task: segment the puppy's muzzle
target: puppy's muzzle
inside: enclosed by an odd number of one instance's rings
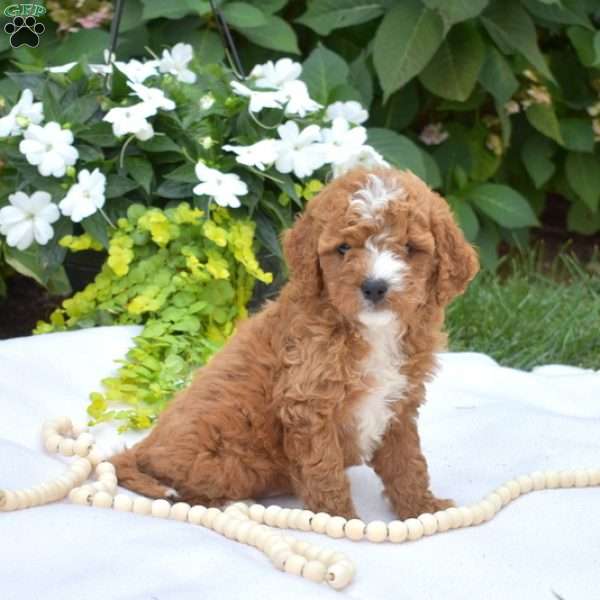
[[[369,278],[364,281],[361,286],[361,290],[365,299],[375,305],[383,301],[389,288],[387,281],[383,279],[373,279]]]

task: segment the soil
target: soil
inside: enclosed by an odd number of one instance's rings
[[[0,301],[0,339],[30,335],[38,320],[46,320],[54,309],[61,304],[62,297],[49,295],[45,289],[32,280],[17,274],[9,278],[7,282],[8,293],[5,299]],[[600,235],[585,236],[568,233],[566,229],[566,216],[569,203],[560,197],[554,197],[547,204],[547,208],[541,217],[542,225],[539,229],[533,230],[531,238],[534,244],[543,244],[544,262],[550,264],[555,255],[566,249],[576,255],[584,265],[596,270],[600,256]],[[80,289],[93,279],[100,266],[96,254],[93,260],[86,260],[85,253],[81,253],[80,258],[75,270],[67,268],[75,292]],[[501,252],[506,252],[508,248],[501,248]]]

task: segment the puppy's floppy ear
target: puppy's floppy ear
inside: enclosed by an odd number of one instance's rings
[[[283,235],[283,247],[284,255],[290,271],[290,279],[292,283],[296,283],[303,290],[306,295],[319,295],[321,288],[321,274],[319,264],[318,247],[319,227],[308,210],[297,219],[292,228],[285,231]]]
[[[431,212],[431,226],[435,241],[435,252],[437,263],[434,285],[434,293],[439,306],[445,306],[455,297],[463,292],[479,270],[479,262],[476,251],[466,240],[462,232],[456,223],[445,200],[437,196]]]

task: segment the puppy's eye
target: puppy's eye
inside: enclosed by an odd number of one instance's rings
[[[350,245],[346,243],[341,243],[336,249],[339,254],[343,256],[344,255],[351,249]]]

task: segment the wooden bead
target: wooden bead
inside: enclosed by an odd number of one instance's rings
[[[521,494],[525,494],[531,492],[533,489],[533,481],[530,476],[526,475],[521,475],[516,480],[519,485]]]
[[[482,508],[480,504],[474,504],[469,507],[473,516],[472,521],[472,525],[478,525],[484,521],[484,513]]]
[[[88,427],[84,424],[73,424],[72,427],[72,431],[73,435],[77,438],[83,433],[88,433],[89,431]]]
[[[92,501],[92,494],[87,490],[83,488],[76,488],[69,493],[69,498],[73,503],[81,505],[91,505]]]
[[[498,489],[494,491],[499,495],[502,501],[503,506],[509,503],[511,499],[511,492],[509,488],[505,485],[498,487]]]
[[[278,546],[277,550],[269,556],[273,565],[280,570],[284,570],[286,562],[294,555],[288,546],[280,547]]]
[[[559,487],[560,481],[559,473],[554,470],[548,470],[544,471],[545,481],[545,487],[549,489],[554,489]]]
[[[328,564],[333,564],[337,562],[344,561],[348,560],[346,555],[344,553],[337,551],[335,551],[330,557],[328,562],[330,563]]]
[[[284,568],[285,572],[290,573],[296,575],[301,575],[304,567],[308,562],[306,558],[298,554],[293,554],[287,558],[284,564]]]
[[[254,540],[253,545],[261,550],[264,546],[265,540],[271,535],[271,531],[267,528],[263,526],[259,526],[253,536]]]
[[[13,491],[5,490],[0,492],[0,511],[12,511],[17,509],[18,505],[18,500],[16,495]]]
[[[479,505],[483,512],[483,521],[487,521],[491,520],[496,513],[497,512],[495,507],[488,499],[481,501]]]
[[[574,471],[570,470],[562,470],[559,475],[559,482],[561,488],[569,488],[574,486],[575,482],[575,476]]]
[[[86,457],[94,467],[100,463],[104,461],[104,455],[95,445],[90,451]]]
[[[104,475],[111,475],[116,476],[116,470],[113,464],[107,461],[101,461],[95,468],[95,472],[98,477],[102,477]]]
[[[54,421],[58,430],[63,433],[66,433],[72,430],[73,425],[71,419],[65,416],[60,416],[62,417],[57,417]]]
[[[36,486],[32,488],[30,488],[30,494],[32,495],[33,499],[33,506],[38,506],[46,502],[42,501],[44,500],[42,491],[41,486]]]
[[[111,487],[103,482],[99,481],[97,481],[92,484],[91,484],[93,488],[96,492],[101,492],[99,491],[111,493]]]
[[[434,516],[437,522],[437,532],[445,532],[451,529],[451,520],[448,514],[445,510],[435,512],[433,516]]]
[[[92,506],[100,508],[111,508],[113,501],[113,496],[105,492],[99,492],[94,495],[92,501]]]
[[[589,477],[589,485],[593,486],[597,486],[600,485],[600,469],[598,468],[589,468],[591,469],[586,469],[587,472]]]
[[[247,516],[249,512],[249,507],[246,503],[242,502],[237,502],[230,506],[236,509],[242,513],[243,515]]]
[[[388,523],[388,536],[390,541],[394,543],[401,543],[405,541],[408,537],[408,528],[404,522],[399,520],[394,520]]]
[[[187,515],[187,520],[191,523],[195,525],[200,525],[201,523],[202,516],[207,510],[207,508],[201,505],[196,505],[191,507]]]
[[[462,521],[462,527],[469,527],[473,522],[473,513],[470,507],[459,507],[459,512],[461,513]]]
[[[450,521],[451,528],[454,529],[462,527],[462,515],[458,508],[454,507],[449,508],[444,511],[448,514]]]
[[[346,519],[340,516],[333,516],[327,523],[325,531],[326,535],[333,538],[340,538],[344,537],[344,527],[348,521]]]
[[[266,539],[263,545],[262,549],[265,554],[271,558],[277,554],[282,551],[287,550],[291,552],[290,547],[282,540],[281,536],[277,535],[272,535]]]
[[[265,524],[272,527],[275,526],[277,516],[282,509],[279,505],[271,505],[266,508],[263,518]]]
[[[223,529],[223,534],[229,539],[236,539],[238,529],[242,522],[241,520],[234,518],[229,518],[225,525]]]
[[[365,533],[366,537],[370,542],[379,543],[384,541],[387,537],[387,525],[384,521],[375,520],[368,523],[366,527]]]
[[[574,486],[580,488],[589,486],[590,482],[588,472],[584,469],[578,469],[574,471]]]
[[[418,520],[422,523],[424,530],[424,535],[428,536],[434,534],[437,530],[437,521],[434,516],[430,513],[425,513],[418,516]]]
[[[332,564],[327,570],[326,581],[333,589],[341,589],[345,587],[350,583],[353,574],[351,569],[346,562]]]
[[[151,509],[151,513],[153,517],[162,518],[167,518],[170,513],[171,506],[169,502],[163,499],[158,499],[153,501],[152,502]]]
[[[509,481],[504,485],[509,489],[511,499],[515,499],[520,496],[521,492],[520,486],[518,482],[514,479]]]
[[[295,540],[294,544],[291,546],[293,551],[298,554],[305,556],[305,552],[307,551],[310,546],[310,544],[309,543],[302,540]]]
[[[414,518],[409,518],[404,521],[408,531],[408,539],[412,541],[419,539],[424,536],[424,530],[423,525],[418,519]]]
[[[494,492],[495,493],[493,493],[486,497],[486,501],[490,502],[494,507],[495,512],[497,512],[502,508],[503,504],[502,505],[502,500],[498,494]]]
[[[311,523],[312,520],[315,515],[315,513],[309,510],[302,510],[300,514],[296,520],[296,525],[299,530],[304,531],[311,531],[312,528]]]
[[[152,511],[152,500],[144,497],[135,497],[133,501],[133,512],[137,514],[144,515],[151,515]]]
[[[131,512],[133,508],[133,498],[127,495],[123,494],[119,494],[114,497],[113,506],[116,511],[123,512]]]
[[[62,438],[59,444],[58,448],[58,452],[64,456],[68,457],[74,455],[74,440],[67,438]]]
[[[186,521],[188,514],[192,507],[188,503],[182,502],[178,502],[172,506],[169,514],[169,518],[179,521]]]
[[[537,491],[541,490],[545,488],[545,477],[543,472],[539,471],[536,471],[530,474],[533,484],[533,490]]]
[[[317,553],[315,559],[320,561],[327,565],[333,564],[335,556],[337,553],[336,551],[328,548],[319,548]]]
[[[294,529],[298,529],[298,520],[300,517],[302,513],[302,509],[294,508],[295,509],[291,509],[288,520],[288,528]]]
[[[15,494],[17,501],[17,508],[20,509],[28,508],[29,506],[29,499],[26,494],[24,490],[15,490]]]
[[[302,554],[310,561],[311,560],[317,560],[317,558],[322,549],[318,546],[313,544],[308,544],[308,548],[307,546]]]
[[[312,518],[311,525],[312,530],[317,533],[324,533],[326,529],[328,521],[332,518],[329,514],[323,512],[319,512]]]
[[[352,519],[346,522],[344,529],[345,536],[349,539],[353,541],[360,541],[365,536],[366,524],[360,519]]]
[[[59,446],[63,439],[60,435],[54,434],[47,437],[45,441],[44,445],[47,451],[51,453],[57,453],[59,450]]]
[[[314,582],[321,582],[325,579],[327,572],[327,568],[322,562],[314,560],[308,560],[304,566],[302,573],[302,575],[304,578]]]
[[[74,454],[83,457],[87,456],[92,448],[92,444],[89,443],[84,440],[76,440],[73,447]]]
[[[252,529],[256,527],[255,523],[249,520],[239,522],[235,536],[235,539],[239,542],[244,544],[249,543],[249,539],[251,534]]]
[[[257,504],[253,504],[249,510],[249,518],[258,523],[263,523],[264,514],[267,509],[262,505]]]
[[[219,533],[223,533],[224,528],[227,522],[230,518],[226,513],[220,512],[214,519],[211,528],[215,531]]]
[[[286,508],[282,508],[278,513],[275,519],[275,526],[279,528],[284,529],[288,528],[288,520],[292,509]]]

